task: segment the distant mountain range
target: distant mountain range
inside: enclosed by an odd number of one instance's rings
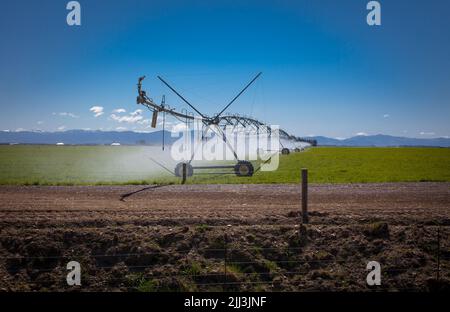
[[[445,147],[450,147],[450,138],[415,138],[399,137],[379,134],[377,135],[361,135],[341,140],[322,136],[310,137],[317,140],[318,145],[327,146],[375,146],[379,147],[388,146],[422,146]]]
[[[21,144],[52,144],[63,143],[67,145],[109,145],[113,143],[119,143],[122,145],[152,145],[161,144],[163,136],[163,130],[148,133],[146,132],[120,131],[107,131],[75,130],[67,130],[69,131],[53,132],[23,131],[17,132],[8,132],[6,131],[0,132],[0,144],[12,144],[16,143]],[[165,140],[168,144],[172,142],[177,138],[171,138],[171,132],[165,131],[164,130]]]
[[[63,143],[69,145],[109,145],[113,143],[119,143],[122,145],[158,145],[162,143],[163,131],[157,131],[149,133],[128,131],[105,131],[70,130],[59,132],[49,132],[27,131],[16,132],[0,131],[0,144],[52,144]],[[422,138],[416,138],[398,137],[378,134],[378,135],[356,136],[342,140],[321,136],[309,137],[317,140],[319,146],[417,146],[450,147],[450,138],[432,138],[428,139]],[[177,139],[172,137],[170,132],[164,130],[165,141],[169,144]]]

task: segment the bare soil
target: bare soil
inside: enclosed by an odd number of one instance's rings
[[[182,185],[160,186],[0,186],[0,289],[7,291],[162,291],[195,290],[332,291],[394,291],[450,289],[450,183],[383,183],[369,184],[312,185],[309,189],[309,224],[300,224],[300,185]],[[66,282],[66,264],[72,260],[80,262],[82,270],[82,286],[68,286]],[[381,263],[382,285],[374,288],[366,285],[367,263],[372,260]]]

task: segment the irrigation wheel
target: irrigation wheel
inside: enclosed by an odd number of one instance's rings
[[[247,161],[237,161],[239,162],[235,165],[234,169],[236,176],[252,176],[254,172],[254,168],[251,162]]]
[[[287,155],[291,152],[290,151],[288,148],[284,148],[281,150],[281,154],[286,155]]]
[[[185,164],[181,162],[176,165],[174,172],[177,177],[182,177],[183,175],[183,164]],[[193,168],[191,164],[187,163],[186,164],[186,175],[187,177],[191,177],[193,174]]]

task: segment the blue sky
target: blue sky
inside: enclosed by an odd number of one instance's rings
[[[201,110],[209,114],[217,112],[260,70],[262,77],[228,111],[254,116],[271,124],[276,124],[297,135],[324,135],[334,137],[349,137],[359,133],[375,134],[379,133],[413,137],[450,137],[450,2],[445,0],[421,1],[381,0],[382,26],[370,28],[366,23],[366,0],[327,1],[194,1],[80,0],[82,25],[69,27],[66,23],[66,0],[41,1],[9,1],[2,4],[0,10],[0,106],[0,130],[15,131],[19,129],[55,131],[69,129],[148,130],[149,111],[136,112],[136,82],[139,75],[148,75],[143,85],[157,103],[165,93],[169,105],[181,109],[185,105],[155,78],[162,75]]]

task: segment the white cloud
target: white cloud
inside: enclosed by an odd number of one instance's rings
[[[135,123],[143,119],[143,117],[141,116],[118,116],[114,114],[111,114],[110,117],[114,120],[119,122],[120,123],[124,122],[131,123]]]
[[[356,136],[368,136],[368,134],[364,132],[360,132],[356,133]]]
[[[130,113],[131,116],[134,116],[141,115],[143,111],[140,109],[139,109],[135,110],[135,111]]]
[[[67,127],[63,125],[63,126],[58,127],[57,129],[58,131],[62,131]]]
[[[78,118],[80,117],[72,113],[68,112],[60,112],[58,113],[53,113],[53,115],[58,115],[64,117]]]
[[[23,128],[22,128],[18,128],[14,131],[17,132],[22,132],[27,130]]]
[[[166,120],[164,126],[166,129],[169,128],[175,124],[175,122],[169,121]],[[157,126],[163,126],[163,122],[162,120],[157,123]],[[147,128],[151,128],[150,120],[148,120],[148,126],[145,127]]]
[[[171,132],[176,133],[182,132],[186,130],[187,128],[187,127],[185,123],[177,123],[179,124],[175,124],[172,128]]]
[[[388,118],[391,116],[389,114],[385,114],[384,113],[383,118]]]
[[[151,120],[150,122],[150,119],[144,119],[137,122],[142,125],[146,125],[150,124]]]
[[[435,133],[434,132],[430,132],[422,131],[421,130],[420,135],[429,136],[435,135]]]
[[[114,114],[114,113],[110,115],[110,118],[120,123],[124,122],[129,123],[135,123],[143,120],[143,116],[141,115],[143,111],[139,109],[135,111],[130,113],[129,115],[121,116]]]
[[[116,130],[119,131],[125,131],[128,129],[125,127],[117,127]]]
[[[40,125],[44,124],[44,121],[37,121],[37,124]]]
[[[114,113],[126,113],[126,110],[122,108],[118,108],[116,109],[115,109],[111,112]]]
[[[100,106],[94,106],[89,109],[89,110],[94,113],[94,116],[97,117],[98,117],[104,114],[104,108]]]
[[[334,139],[338,140],[342,140],[340,141],[347,139],[343,137],[335,137]]]

